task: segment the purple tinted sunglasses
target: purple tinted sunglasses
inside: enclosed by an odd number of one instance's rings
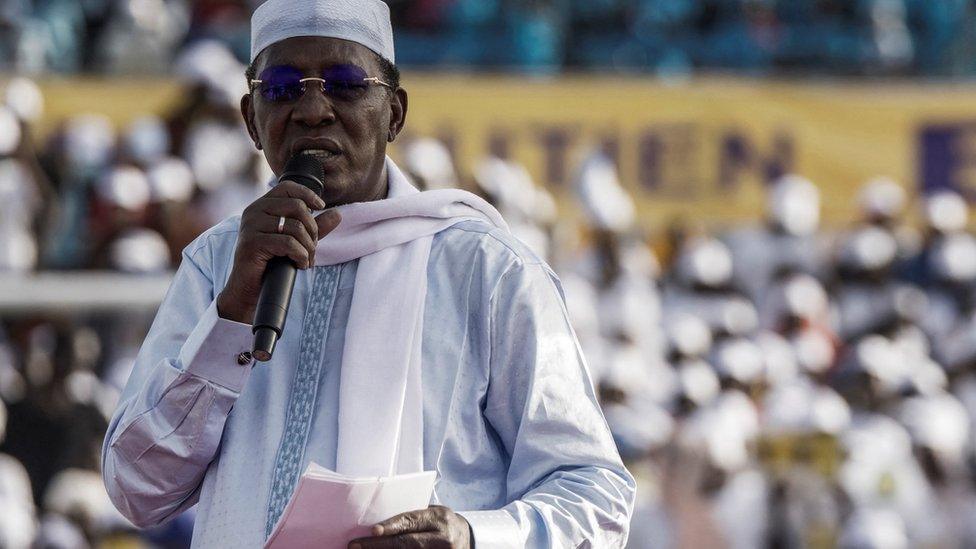
[[[336,100],[349,102],[358,100],[365,96],[370,86],[379,85],[392,89],[392,86],[376,77],[368,77],[364,69],[355,65],[337,65],[324,70],[321,77],[304,77],[301,71],[295,67],[284,65],[269,67],[260,73],[260,78],[251,80],[250,85],[252,93],[255,88],[266,101],[274,103],[282,103],[296,100],[305,94],[308,82],[318,82],[323,93]]]

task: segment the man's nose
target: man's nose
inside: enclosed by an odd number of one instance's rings
[[[293,119],[298,122],[308,126],[317,126],[323,124],[328,124],[334,122],[336,118],[334,107],[333,100],[323,93],[320,83],[312,81],[307,83],[307,87],[305,92],[299,100],[293,112]]]

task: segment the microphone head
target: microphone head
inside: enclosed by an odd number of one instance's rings
[[[310,189],[318,196],[324,199],[324,168],[321,162],[312,155],[299,152],[290,158],[286,164],[283,172],[278,180],[279,182],[287,180],[293,181]]]

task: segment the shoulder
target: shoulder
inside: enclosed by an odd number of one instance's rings
[[[463,268],[479,282],[484,296],[490,299],[503,299],[530,290],[552,292],[561,296],[562,292],[559,278],[547,263],[534,251],[510,232],[482,221],[463,221],[436,234],[431,250],[431,261],[458,274]]]
[[[240,216],[236,215],[226,219],[202,233],[183,249],[181,269],[194,267],[212,281],[226,280],[235,252],[240,225]]]
[[[240,215],[235,215],[224,220],[202,233],[183,249],[183,255],[192,259],[196,259],[202,255],[208,252],[212,254],[228,245],[232,247],[236,244],[240,226]]]
[[[526,265],[545,265],[544,261],[524,243],[508,231],[494,226],[486,222],[477,220],[467,220],[451,226],[436,235],[432,248],[449,249],[459,249],[486,255],[496,261]]]

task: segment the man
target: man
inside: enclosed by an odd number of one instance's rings
[[[290,181],[280,183],[244,211],[204,233],[184,250],[182,264],[146,339],[106,437],[103,454],[104,480],[114,504],[139,527],[159,524],[197,503],[195,547],[260,547],[274,528],[301,472],[311,461],[344,474],[375,475],[436,469],[438,475],[430,508],[390,517],[350,547],[616,547],[624,545],[634,498],[634,480],[622,465],[598,406],[552,270],[510,235],[497,212],[471,194],[449,189],[418,194],[384,153],[407,119],[407,93],[397,83],[388,10],[380,0],[269,0],[252,17],[251,91],[240,102],[249,133],[277,175],[294,153],[316,155],[325,168],[325,201]],[[264,266],[274,256],[288,256],[300,267],[284,333],[269,363],[256,365],[250,358],[252,321]],[[338,206],[315,216],[308,211]]]

